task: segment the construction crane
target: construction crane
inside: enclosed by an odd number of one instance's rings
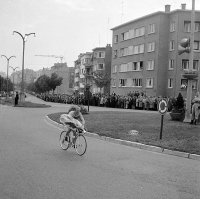
[[[59,58],[61,63],[62,63],[62,61],[64,57],[64,56],[50,55],[35,55],[35,56],[48,57]]]

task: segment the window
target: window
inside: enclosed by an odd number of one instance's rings
[[[145,33],[145,28],[143,27],[139,28],[136,28],[135,31],[135,37],[139,37],[144,35]]]
[[[135,71],[141,71],[143,68],[143,61],[138,61],[140,62],[133,62],[132,65],[132,70]]]
[[[139,45],[139,53],[144,53],[144,44],[140,44],[142,45]]]
[[[174,79],[170,78],[168,80],[168,88],[173,88],[173,80]]]
[[[175,43],[173,39],[171,42],[170,40],[169,51],[171,51],[175,49]]]
[[[174,59],[170,59],[169,62],[169,70],[173,70],[174,68],[174,63],[175,63]]]
[[[141,44],[133,47],[134,51],[134,54],[137,54],[144,53],[144,44]]]
[[[117,50],[114,50],[113,53],[113,58],[117,58]]]
[[[129,55],[129,51],[128,47],[126,48],[121,48],[120,51],[121,56],[125,56]]]
[[[116,79],[114,77],[112,80],[112,87],[116,87]]]
[[[183,70],[188,70],[189,68],[189,60],[183,59],[182,62],[182,66]],[[193,60],[193,70],[198,70],[198,65],[199,61],[197,60]]]
[[[182,69],[184,70],[188,70],[189,68],[189,60],[187,60],[183,59],[182,62]]]
[[[119,87],[123,87],[127,85],[127,79],[119,79]]]
[[[132,71],[133,66],[133,62],[129,62],[127,65],[127,71]]]
[[[187,79],[181,79],[181,89],[186,89],[187,87]]]
[[[153,88],[153,78],[147,78],[146,81],[146,88]]]
[[[132,38],[134,38],[135,34],[135,30],[134,29],[130,29],[132,30],[129,30],[129,36],[130,40]]]
[[[134,47],[133,46],[129,46],[128,48],[129,54],[130,55],[134,54]]]
[[[175,30],[175,22],[174,21],[170,23],[170,32],[174,32]]]
[[[127,64],[121,64],[119,67],[119,72],[127,72]]]
[[[200,41],[194,41],[194,50],[200,50]]]
[[[187,32],[191,32],[191,21],[184,21],[184,31]],[[195,28],[194,26],[195,30],[193,31],[197,32],[200,32],[200,22],[198,21],[195,22]]]
[[[186,89],[188,84],[188,83],[187,79],[181,79],[181,89]],[[197,80],[192,80],[192,89],[197,89]]]
[[[114,43],[118,43],[118,35],[114,35]]]
[[[117,72],[117,65],[114,65],[112,68],[112,72],[115,73]]]
[[[154,60],[148,60],[147,62],[147,66],[146,70],[154,70]]]
[[[195,32],[200,32],[200,22],[195,22]]]
[[[103,70],[104,69],[104,65],[105,64],[101,63],[99,65],[98,63],[98,68],[96,69],[100,70]]]
[[[148,34],[155,33],[155,24],[149,24],[148,33]]]
[[[122,40],[125,41],[123,40],[128,40],[129,38],[129,32],[126,32],[122,33]]]
[[[184,31],[186,32],[190,32],[191,30],[191,22],[189,21],[184,21]]]
[[[152,52],[155,51],[155,42],[150,42],[152,43],[148,43],[148,52]]]
[[[192,89],[197,89],[197,80],[193,80],[192,83]]]
[[[135,87],[142,87],[142,80],[143,79],[139,78],[140,79],[136,78],[132,80],[132,86]]]
[[[199,60],[193,60],[193,70],[198,70],[198,66]]]
[[[98,58],[105,58],[105,52],[98,52],[97,57]]]

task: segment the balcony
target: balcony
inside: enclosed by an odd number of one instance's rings
[[[189,70],[185,70],[183,76],[185,78],[190,80],[194,79],[198,77],[198,71]]]

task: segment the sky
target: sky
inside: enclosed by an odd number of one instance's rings
[[[112,0],[0,0],[0,55],[4,55],[8,57],[12,56],[16,56],[16,58],[10,58],[9,65],[13,67],[18,67],[17,71],[22,69],[22,59],[23,39],[17,34],[13,35],[13,31],[21,32],[22,36],[31,33],[35,33],[35,38],[32,34],[26,38],[25,47],[25,67],[36,71],[40,69],[53,66],[54,63],[62,61],[59,58],[35,56],[36,55],[50,55],[63,56],[63,62],[66,62],[69,67],[74,67],[74,62],[80,53],[90,52],[97,47],[104,47],[108,44],[112,44],[112,32],[110,29],[121,24],[154,12],[160,11],[164,11],[165,7],[167,4],[171,5],[171,10],[180,9],[182,3],[186,3],[186,9],[192,9],[192,0]],[[0,71],[7,72],[7,61],[4,57],[0,57]],[[200,10],[200,0],[196,0],[195,5],[195,10]],[[11,67],[9,70],[9,74],[13,73]]]

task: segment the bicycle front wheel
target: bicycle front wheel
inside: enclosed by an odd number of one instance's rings
[[[85,154],[87,147],[87,143],[86,138],[82,135],[78,135],[77,139],[76,137],[75,145],[75,149],[77,153],[77,154],[81,156]]]
[[[67,132],[66,131],[62,131],[60,135],[59,143],[61,148],[64,150],[67,150],[69,147],[69,143],[66,139],[67,134],[66,136]]]

